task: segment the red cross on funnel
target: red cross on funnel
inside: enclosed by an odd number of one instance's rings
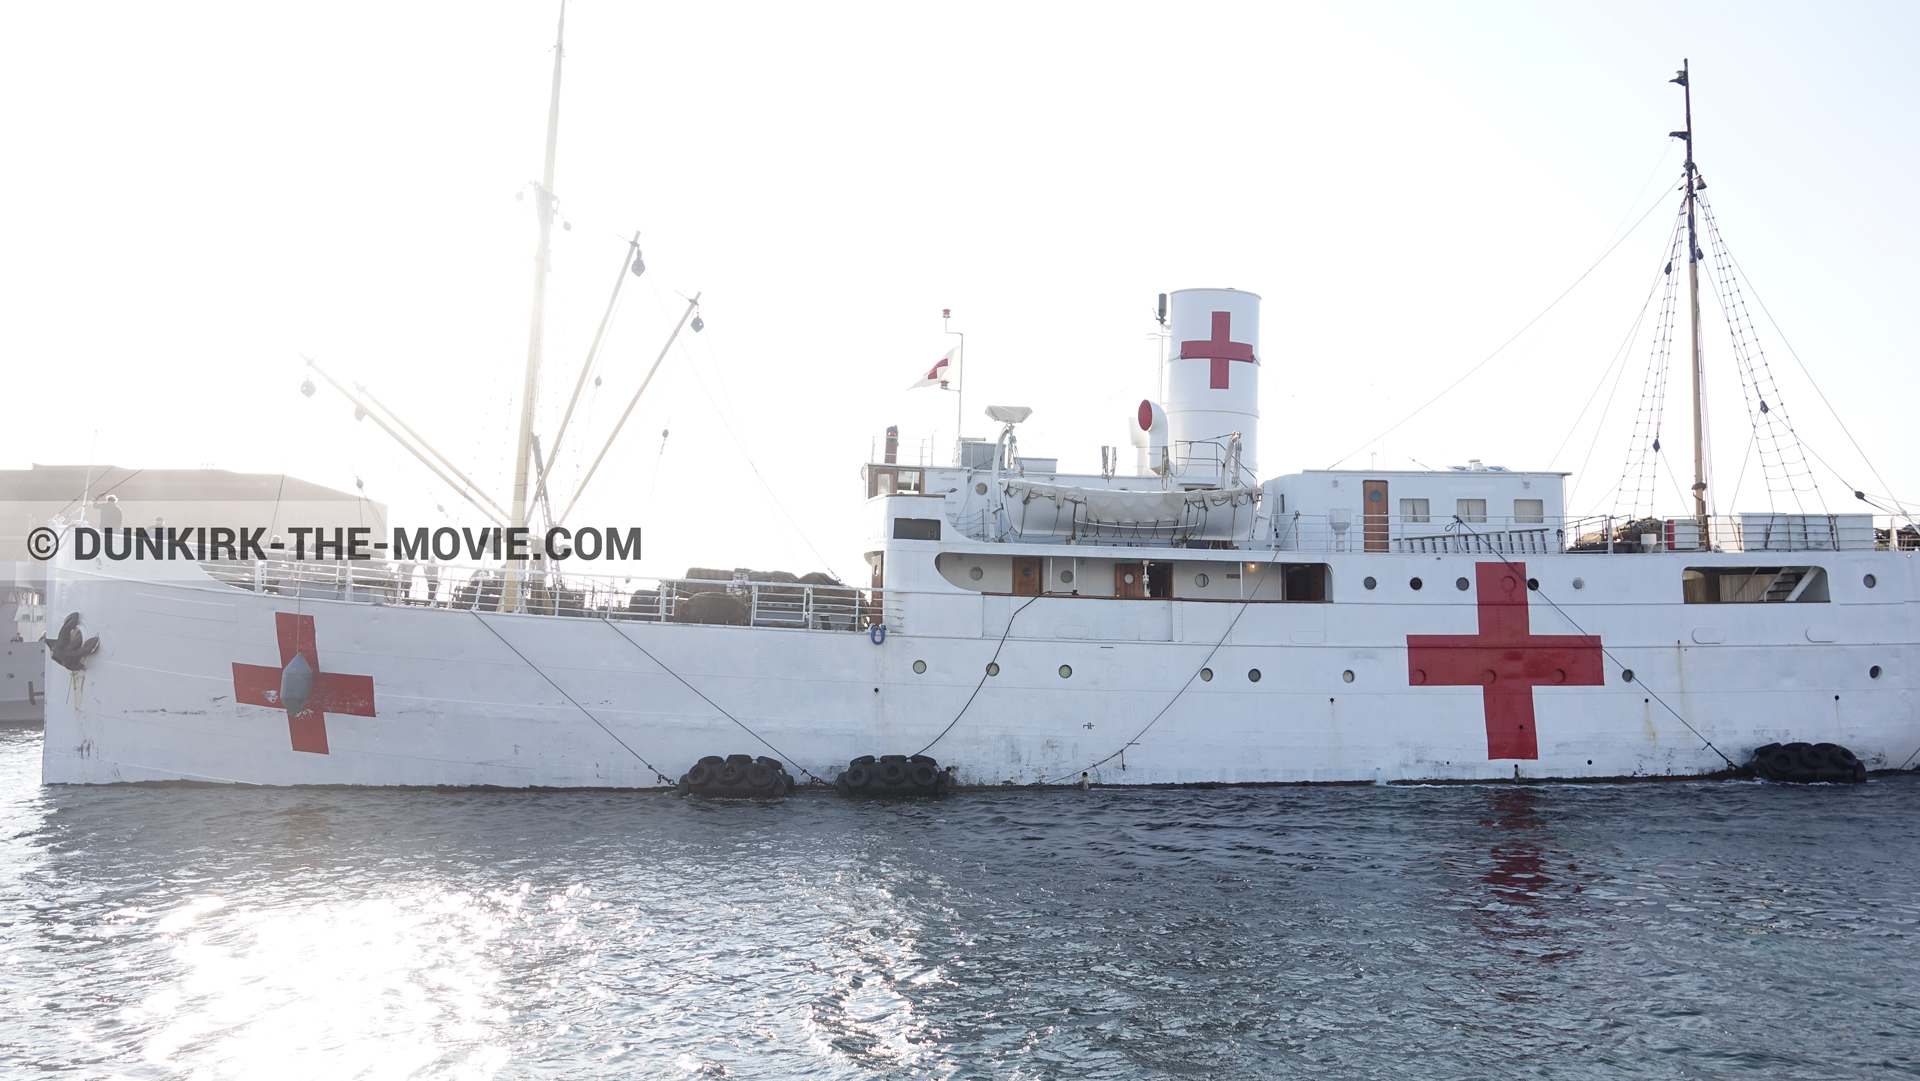
[[[281,663],[280,668],[233,663],[235,698],[238,703],[286,709],[293,751],[329,754],[324,715],[329,712],[357,716],[375,716],[372,677],[320,671],[312,616],[275,612],[276,626]]]
[[[1603,684],[1601,643],[1599,637],[1575,635],[1536,636],[1531,634],[1524,563],[1476,563],[1479,635],[1408,635],[1408,661],[1411,685],[1482,686],[1489,759],[1538,759],[1533,686]]]
[[[1229,361],[1255,363],[1256,359],[1251,344],[1231,341],[1231,313],[1226,311],[1211,312],[1211,337],[1207,340],[1190,340],[1181,342],[1180,359],[1210,358],[1211,362],[1209,389],[1229,389]]]

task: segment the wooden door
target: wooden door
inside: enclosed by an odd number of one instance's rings
[[[1114,595],[1119,598],[1142,599],[1146,597],[1145,565],[1141,563],[1117,563],[1114,568]]]
[[[1384,552],[1389,550],[1388,482],[1384,480],[1365,480],[1363,484],[1363,550],[1371,552]]]
[[[1013,594],[1017,596],[1040,596],[1042,582],[1041,561],[1040,557],[1012,557],[1013,579]]]

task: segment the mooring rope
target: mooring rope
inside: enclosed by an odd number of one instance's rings
[[[791,765],[798,769],[810,779],[826,783],[823,779],[812,773],[746,724],[715,702],[687,680],[662,662],[643,646],[629,636],[610,620],[603,618],[599,620],[607,625],[622,639],[637,649],[657,666],[776,754],[784,764]]]
[[[955,726],[971,705],[992,673],[991,668],[997,664],[997,659],[1005,645],[1015,618],[1041,597],[1036,595],[1023,604],[1009,615],[1006,627],[995,650],[972,693],[953,719],[938,735],[914,754],[923,755],[948,734]]]
[[[570,695],[556,682],[507,640],[474,609],[467,610],[504,645],[559,692],[569,703],[573,705],[650,770],[654,772],[660,781],[668,785],[675,784],[674,780],[661,772]]]
[[[1252,590],[1221,636],[1200,664],[1156,715],[1131,738],[1113,753],[1089,765],[1081,773],[1089,773],[1095,768],[1123,755],[1127,747],[1136,745],[1139,739],[1159,721],[1187,691],[1191,685],[1209,665],[1212,659],[1225,644],[1240,619],[1248,611],[1267,575],[1278,560],[1280,549],[1276,549],[1262,568]],[[1073,775],[1070,771],[1044,783],[1054,784]]]

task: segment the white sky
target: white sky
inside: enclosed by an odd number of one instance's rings
[[[676,293],[703,291],[707,330],[669,358],[575,518],[646,528],[645,573],[676,574],[691,564],[865,573],[859,465],[887,423],[948,453],[953,396],[902,389],[946,349],[939,311],[969,335],[968,434],[988,434],[987,403],[1033,405],[1022,449],[1090,472],[1152,383],[1154,293],[1225,284],[1263,293],[1262,470],[1418,462],[1577,470],[1571,511],[1609,510],[1646,362],[1643,333],[1604,423],[1578,418],[1658,273],[1671,208],[1665,203],[1550,316],[1448,397],[1380,442],[1360,444],[1481,361],[1574,280],[1679,174],[1680,92],[1665,81],[1690,56],[1701,165],[1728,243],[1885,482],[1872,476],[1763,316],[1760,328],[1788,409],[1809,444],[1858,487],[1920,501],[1910,419],[1920,382],[1906,314],[1915,274],[1919,9],[1903,4],[639,5],[580,0],[571,7],[557,187],[573,231],[556,233],[542,427],[551,436],[631,231],[641,229],[649,274],[631,284],[606,348],[584,440],[568,435],[558,488],[569,492],[678,315]],[[329,389],[301,398],[302,352],[371,388],[506,501],[529,301],[532,212],[512,195],[540,169],[554,5],[13,5],[0,8],[4,229],[0,340],[7,412],[0,466],[38,462],[283,471],[387,501],[396,524],[479,520]],[[1765,505],[1756,476],[1728,507],[1746,419],[1719,323],[1707,332],[1722,511]],[[1685,472],[1684,363],[1676,363],[1667,444]],[[1858,509],[1839,481],[1821,471],[1829,509]]]

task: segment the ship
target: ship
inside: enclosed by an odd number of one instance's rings
[[[1908,765],[1920,743],[1915,555],[1899,522],[1772,501],[1764,512],[1717,514],[1709,501],[1700,417],[1700,277],[1711,246],[1689,108],[1664,318],[1686,301],[1695,421],[1692,503],[1664,515],[1569,516],[1565,473],[1470,462],[1452,468],[1260,470],[1261,296],[1238,288],[1180,288],[1159,296],[1160,375],[1094,473],[1071,473],[1019,447],[1035,418],[1025,406],[988,406],[994,439],[957,439],[949,461],[905,460],[893,435],[845,483],[869,525],[866,582],[721,568],[639,583],[578,573],[558,554],[620,541],[552,514],[534,425],[561,55],[556,49],[530,343],[510,506],[481,506],[507,537],[538,537],[533,554],[474,572],[423,550],[431,538],[394,536],[416,561],[233,550],[164,565],[88,554],[81,523],[67,522],[48,574],[43,780],[56,784],[154,782],[307,785],[695,788],[716,771],[755,768],[823,789],[938,787],[1483,782],[1724,776],[1760,768],[1842,780]],[[420,460],[463,496],[476,485],[428,447]],[[1658,423],[1636,428],[1636,439],[1660,453]],[[383,407],[333,381],[377,420]]]

